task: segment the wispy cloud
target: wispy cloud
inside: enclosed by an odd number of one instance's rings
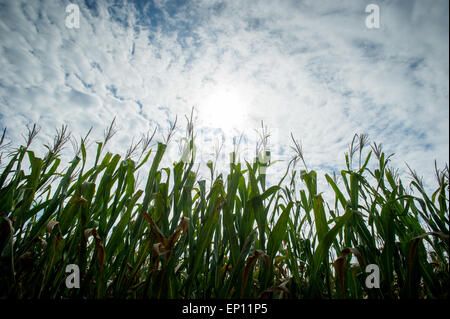
[[[92,126],[97,137],[115,116],[122,131],[110,148],[124,154],[131,139],[157,126],[161,128],[159,140],[177,114],[180,121],[196,105],[198,127],[213,138],[224,133],[229,148],[233,137],[244,131],[252,143],[262,119],[271,129],[272,158],[289,158],[290,132],[302,142],[306,160],[311,169],[329,172],[345,163],[343,155],[354,133],[367,132],[373,141],[382,142],[387,152],[396,152],[393,163],[405,170],[404,161],[424,173],[426,183],[432,183],[434,159],[441,163],[449,160],[449,86],[448,1],[379,1],[381,29],[369,29],[364,25],[366,1],[320,1],[200,1],[75,1],[81,9],[80,29],[69,29],[64,25],[66,1],[0,1],[0,128],[7,126],[10,140],[18,141],[26,123],[36,122],[42,127],[41,138],[50,140],[56,126],[67,123],[76,135],[82,135]],[[283,165],[274,166],[272,173],[279,173]]]

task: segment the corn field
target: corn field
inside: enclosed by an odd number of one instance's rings
[[[32,141],[39,130],[30,127],[26,144],[5,153],[3,131],[0,184],[0,298],[27,299],[31,298],[58,299],[78,298],[95,299],[113,298],[128,299],[278,298],[283,299],[441,299],[449,296],[449,183],[448,168],[436,171],[437,182],[433,193],[428,193],[414,171],[406,185],[390,165],[390,159],[377,144],[366,144],[366,153],[361,157],[366,141],[364,134],[354,139],[350,151],[345,154],[346,166],[338,176],[324,175],[335,200],[327,203],[318,187],[315,170],[296,169],[294,164],[304,157],[294,139],[294,148],[299,152],[286,166],[284,175],[276,185],[266,185],[266,177],[260,169],[265,164],[258,161],[239,163],[234,153],[227,172],[215,172],[209,162],[212,181],[199,180],[192,161],[177,161],[170,167],[160,167],[168,143],[146,141],[145,154],[137,161],[131,159],[132,150],[124,157],[104,151],[111,134],[95,145],[91,166],[86,149],[86,139],[81,137],[75,157],[65,168],[59,153],[69,139],[65,126],[60,130],[42,159],[32,150]],[[66,287],[66,266],[76,264],[80,272],[80,288]],[[379,288],[368,288],[366,266],[376,264],[379,269]],[[145,167],[147,171],[143,189],[136,187],[136,175]]]

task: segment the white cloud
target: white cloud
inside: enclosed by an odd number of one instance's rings
[[[227,123],[221,126],[228,133],[227,142],[240,129],[255,139],[253,130],[263,120],[273,130],[273,143],[281,143],[285,150],[284,156],[273,154],[272,158],[289,156],[290,132],[302,140],[308,165],[322,174],[325,167],[341,169],[344,164],[344,152],[354,133],[368,132],[372,140],[383,143],[387,152],[395,152],[394,164],[404,169],[406,162],[423,174],[427,183],[433,183],[433,159],[442,164],[449,161],[448,60],[448,2],[444,1],[379,1],[382,28],[369,30],[364,26],[366,1],[322,1],[273,2],[209,1],[189,3],[179,9],[169,1],[158,1],[155,5],[163,14],[157,15],[158,10],[149,5],[140,12],[130,2],[122,6],[102,1],[97,2],[98,16],[80,1],[81,13],[80,29],[67,29],[64,25],[66,2],[2,1],[0,13],[0,127],[8,126],[9,138],[18,141],[26,123],[36,122],[42,127],[43,139],[48,138],[63,123],[69,123],[72,131],[80,136],[94,125],[94,135],[98,137],[115,115],[121,128],[120,135],[110,148],[124,154],[132,136],[138,137],[156,123],[166,130],[177,114],[182,127],[184,117],[194,104],[200,113],[199,126],[209,119],[201,114],[219,114]],[[246,101],[229,111],[210,109],[214,98],[222,101],[216,105],[226,105],[226,92],[233,92],[229,101]],[[285,168],[282,163],[272,169],[279,173]]]

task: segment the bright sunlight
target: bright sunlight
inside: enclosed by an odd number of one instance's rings
[[[228,86],[217,87],[205,94],[206,98],[199,104],[199,114],[201,122],[208,126],[219,128],[221,128],[225,131],[232,129],[236,129],[240,130],[244,128],[248,118],[249,97],[245,94],[243,90],[236,87]]]

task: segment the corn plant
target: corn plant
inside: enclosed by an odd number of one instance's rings
[[[131,146],[125,157],[105,151],[105,145],[115,133],[111,124],[103,141],[97,143],[93,164],[88,166],[87,136],[79,141],[77,153],[67,167],[62,168],[60,151],[70,137],[66,126],[58,130],[53,145],[46,146],[48,151],[41,159],[31,148],[32,140],[38,133],[36,126],[29,128],[26,143],[3,157],[0,185],[0,296],[11,298],[121,298],[125,299],[162,298],[310,298],[347,299],[448,298],[449,252],[448,170],[437,170],[438,188],[429,195],[414,170],[412,180],[406,187],[389,164],[390,159],[375,142],[367,154],[362,149],[369,144],[366,135],[356,135],[346,156],[346,166],[338,175],[324,175],[336,199],[328,204],[318,189],[317,172],[307,169],[301,146],[293,137],[295,156],[288,164],[284,175],[276,185],[267,185],[261,161],[239,163],[234,152],[227,172],[216,172],[213,163],[208,163],[212,179],[210,184],[198,178],[193,159],[176,161],[171,167],[161,167],[170,137],[150,148],[150,142],[154,134],[141,141],[145,150],[137,162],[131,159],[137,145]],[[366,265],[376,264],[380,270],[380,288],[368,288],[366,284]],[[80,288],[68,288],[66,266],[76,264],[80,272]],[[137,188],[136,178],[143,167],[148,168],[144,189]],[[354,168],[353,160],[359,154],[358,168]],[[305,169],[295,169],[300,159]],[[192,126],[187,137],[193,139]],[[0,145],[4,145],[5,130]]]

